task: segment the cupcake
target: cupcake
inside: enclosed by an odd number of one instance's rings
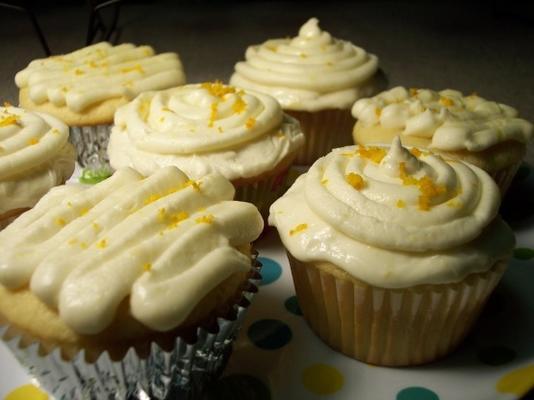
[[[20,214],[33,206],[50,188],[64,183],[73,173],[76,155],[73,148],[68,142],[68,127],[57,119],[44,113],[30,112],[23,109],[10,106],[6,103],[5,107],[0,107],[0,229],[6,225]]]
[[[246,89],[250,89],[269,94],[277,99],[286,113],[298,119],[306,136],[306,145],[299,153],[296,162],[302,165],[308,165],[334,148],[350,144],[350,135],[354,122],[349,109],[357,99],[369,96],[383,89],[383,81],[377,73],[378,65],[377,57],[346,41],[336,39],[319,28],[317,18],[312,18],[301,27],[297,37],[292,38],[268,40],[262,44],[249,47],[245,53],[246,61],[237,63],[230,84]]]
[[[106,162],[105,150],[114,114],[118,107],[126,103],[143,91],[163,89],[183,84],[186,80],[177,53],[165,53],[156,55],[151,47],[128,44],[113,46],[105,41],[64,55],[34,60],[23,70],[16,74],[15,81],[20,90],[19,100],[22,107],[30,110],[46,112],[62,120],[70,127],[72,140],[76,147],[79,161],[82,166],[98,166]]]
[[[511,182],[526,152],[527,143],[532,136],[532,124],[517,117],[517,111],[511,107],[486,100],[475,94],[465,96],[460,92],[452,90],[445,90],[438,92],[426,89],[407,89],[398,86],[374,97],[357,101],[352,108],[353,116],[358,119],[353,132],[355,143],[364,145],[377,144],[389,144],[397,135],[401,135],[404,144],[427,148],[445,157],[463,160],[480,167],[492,176],[504,195]]]
[[[269,222],[276,227],[288,254],[297,295],[305,318],[314,332],[333,349],[367,363],[386,366],[407,366],[428,363],[445,355],[456,347],[470,330],[491,292],[501,278],[514,245],[514,234],[497,214],[500,197],[498,188],[489,175],[477,167],[461,161],[446,161],[441,157],[414,148],[409,151],[396,139],[390,148],[355,146],[337,149],[315,163],[306,174],[300,177],[286,194],[272,205]]]
[[[119,170],[110,178],[94,186],[72,185],[55,188],[45,195],[35,207],[21,216],[0,234],[0,318],[4,325],[0,335],[46,389],[58,398],[77,398],[166,399],[182,392],[193,395],[190,391],[220,370],[227,356],[244,308],[235,315],[238,304],[249,284],[255,261],[250,244],[263,230],[263,220],[253,204],[233,201],[234,189],[228,180],[217,174],[210,174],[199,180],[192,180],[175,167],[165,167],[146,179],[129,168]]]
[[[284,114],[275,99],[270,96],[246,90],[241,90],[215,82],[188,85],[163,91],[144,93],[117,111],[109,143],[108,150],[111,165],[115,170],[129,165],[144,175],[150,175],[164,166],[175,165],[194,178],[199,178],[212,172],[219,172],[233,183],[237,191],[235,199],[254,203],[265,215],[273,200],[279,196],[285,188],[284,184],[287,171],[304,141],[298,122]]]

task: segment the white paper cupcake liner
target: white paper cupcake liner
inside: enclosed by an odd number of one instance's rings
[[[78,163],[83,167],[96,168],[109,166],[109,159],[107,153],[107,147],[111,131],[112,125],[96,125],[94,126],[88,126],[70,127],[70,141],[75,147],[77,154]]]
[[[506,267],[506,262],[497,262],[488,272],[473,274],[458,283],[435,285],[425,285],[402,289],[388,289],[375,287],[364,283],[340,278],[312,264],[300,262],[288,254],[297,295],[304,317],[314,332],[327,344],[335,350],[366,363],[385,366],[410,366],[431,362],[453,351],[469,332],[492,291],[499,281]]]
[[[522,162],[520,161],[500,170],[490,173],[491,177],[492,177],[499,187],[502,197],[506,193],[510,186]]]
[[[255,253],[253,259],[254,276],[249,280],[249,288],[243,292],[241,303],[234,305],[235,319],[217,318],[217,332],[210,332],[204,328],[198,328],[196,342],[191,344],[179,337],[175,341],[174,348],[168,352],[152,342],[147,358],[141,358],[134,348],[130,348],[121,360],[113,361],[106,351],[94,362],[85,361],[85,350],[80,352],[72,359],[66,362],[61,355],[61,350],[57,348],[45,355],[40,354],[38,341],[26,347],[22,346],[23,336],[16,336],[4,341],[19,361],[56,400],[99,400],[104,399],[125,400],[170,399],[174,400],[193,399],[197,398],[209,382],[218,377],[222,372],[232,349],[232,344],[242,323],[251,300],[257,290],[258,272],[261,266]],[[4,337],[10,327],[0,325],[0,337]]]

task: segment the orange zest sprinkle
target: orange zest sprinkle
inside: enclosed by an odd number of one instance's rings
[[[441,96],[439,101],[440,103],[441,104],[446,107],[449,107],[454,105],[454,102],[449,98],[442,96]]]
[[[248,118],[245,124],[245,125],[247,129],[251,129],[255,126],[256,122],[255,118],[251,117],[249,118]]]
[[[27,141],[29,145],[35,145],[39,143],[39,138],[33,137],[29,139],[27,140],[29,141]]]
[[[368,159],[372,161],[377,164],[380,163],[385,156],[386,154],[386,150],[382,148],[378,147],[367,147],[360,145],[357,150],[358,155],[363,158]]]
[[[218,103],[215,102],[211,104],[211,110],[209,119],[208,123],[208,127],[213,127],[214,125],[214,121],[215,121],[217,117],[218,107]]]
[[[232,106],[232,111],[235,113],[240,113],[246,110],[246,104],[241,97],[238,97],[237,99]]]
[[[429,177],[425,176],[419,179],[417,179],[407,174],[406,169],[405,163],[400,163],[399,167],[399,171],[400,177],[404,185],[412,185],[417,186],[420,192],[420,195],[418,199],[418,206],[420,210],[424,211],[428,211],[431,207],[431,202],[433,198],[438,196],[446,192],[446,187],[441,185],[436,185]]]
[[[214,216],[212,214],[208,214],[203,216],[202,216],[195,219],[195,221],[197,224],[204,223],[208,224],[212,224],[214,220]]]
[[[138,111],[143,121],[147,121],[149,113],[150,107],[150,102],[146,100],[142,101],[141,101],[138,108]]]
[[[66,222],[63,218],[59,217],[55,219],[55,223],[60,226],[64,226],[66,223]]]
[[[326,179],[323,179],[319,182],[323,185],[326,185],[328,183],[328,179],[324,178]]]
[[[84,207],[84,209],[83,207],[80,211],[80,215],[83,216],[89,211],[89,209]]]
[[[400,199],[396,202],[396,206],[399,208],[404,208],[406,207],[406,203],[402,200]]]
[[[154,193],[147,197],[144,202],[144,205],[147,205],[152,203],[158,200],[162,197],[162,195]]]
[[[150,272],[152,269],[152,264],[147,262],[148,263],[143,264],[143,270],[147,272]]]
[[[352,172],[345,176],[345,180],[355,189],[359,191],[363,189],[365,186],[365,182],[361,175]]]
[[[135,66],[123,68],[119,71],[124,74],[127,73],[136,71],[144,75],[145,71],[140,64],[136,64]]]
[[[206,90],[212,95],[220,98],[224,98],[224,96],[228,94],[235,93],[236,91],[235,87],[225,85],[220,81],[216,80],[215,82],[205,82],[201,84],[201,88],[205,89]]]
[[[108,244],[106,239],[104,239],[100,240],[97,244],[97,247],[101,249],[102,249],[106,248]]]
[[[422,155],[422,151],[417,148],[414,147],[409,150],[412,155],[418,158]]]
[[[292,236],[296,234],[300,233],[304,231],[308,228],[308,225],[304,223],[303,224],[299,224],[294,228],[289,231],[289,235]]]
[[[13,115],[10,115],[6,117],[1,119],[0,122],[0,127],[6,127],[6,126],[18,124],[19,120],[17,116]]]

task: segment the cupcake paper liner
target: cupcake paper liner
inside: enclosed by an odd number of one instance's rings
[[[502,196],[504,196],[511,184],[521,164],[521,159],[520,161],[500,170],[490,173],[490,175],[498,185]]]
[[[107,153],[107,147],[111,130],[113,125],[108,125],[83,126],[75,127],[70,127],[70,141],[75,147],[77,154],[78,163],[83,167],[96,168],[109,166],[109,159]]]
[[[313,264],[300,262],[289,255],[290,262],[297,295],[304,316],[311,328],[321,339],[335,350],[367,363],[385,366],[405,366],[422,364],[438,359],[456,348],[472,327],[490,294],[506,269],[506,262],[498,261],[488,272],[472,274],[459,283],[435,285],[424,285],[403,289],[388,289],[375,287],[362,282],[339,278]]]
[[[235,200],[249,202],[255,205],[259,210],[262,216],[266,219],[268,215],[271,204],[285,192],[289,168],[285,168],[282,172],[271,176],[268,176],[255,182],[243,185],[236,186]]]
[[[40,344],[35,342],[26,347],[22,345],[24,338],[19,335],[8,339],[4,337],[9,327],[0,325],[0,335],[22,365],[28,368],[39,384],[58,400],[85,399],[89,400],[112,399],[144,400],[149,399],[168,399],[178,400],[198,398],[205,386],[220,375],[232,350],[232,345],[256,289],[258,274],[261,265],[257,260],[257,253],[254,253],[252,264],[255,272],[249,283],[249,289],[243,292],[243,298],[239,304],[234,305],[235,319],[217,318],[218,331],[211,332],[202,327],[197,329],[197,341],[191,344],[179,337],[175,341],[174,348],[169,351],[162,349],[157,343],[152,343],[147,358],[141,358],[134,348],[130,348],[122,360],[114,361],[106,351],[93,363],[85,360],[85,350],[81,351],[68,362],[61,357],[61,351],[58,347],[46,355],[40,354]]]
[[[350,109],[346,110],[342,109],[329,109],[316,112],[312,112],[288,110],[283,111],[299,121],[306,140],[304,145],[299,152],[295,161],[296,165],[310,165],[319,158],[327,154],[334,148],[346,146],[352,144],[352,131],[355,121],[351,114]]]

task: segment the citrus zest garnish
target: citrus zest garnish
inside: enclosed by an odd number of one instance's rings
[[[28,144],[31,145],[35,145],[39,143],[39,138],[33,137],[29,139],[28,140]]]
[[[251,129],[255,126],[256,122],[255,118],[251,117],[249,118],[248,118],[245,124],[245,125],[247,129]]]
[[[238,114],[246,110],[246,103],[243,101],[241,97],[238,97],[234,104],[232,106],[232,110],[234,113],[238,113]]]
[[[236,91],[235,87],[225,85],[220,81],[216,80],[215,82],[205,82],[201,84],[201,88],[206,90],[212,95],[223,99],[225,95],[235,93]]]
[[[19,120],[17,116],[13,115],[10,115],[6,117],[1,119],[0,120],[0,127],[6,127],[6,126],[18,124]]]
[[[352,172],[345,176],[346,181],[355,189],[359,191],[363,189],[365,186],[365,182],[361,175]]]
[[[405,208],[406,204],[403,200],[400,199],[396,202],[396,206],[399,208]]]
[[[106,248],[108,244],[106,239],[102,239],[97,243],[97,247],[101,249],[102,249]]]
[[[204,223],[208,224],[212,224],[214,220],[214,216],[212,214],[208,214],[203,216],[202,216],[195,219],[195,221],[197,224]]]
[[[63,218],[59,217],[55,219],[55,223],[60,226],[64,226],[66,223],[66,222]]]
[[[127,73],[136,71],[144,75],[145,71],[140,64],[136,64],[135,66],[123,68],[119,71],[124,74]]]
[[[417,148],[414,147],[409,150],[412,155],[418,158],[422,155],[422,151]]]
[[[368,159],[372,161],[377,164],[380,163],[385,156],[386,154],[386,150],[382,148],[378,147],[372,147],[374,146],[368,147],[363,146],[359,145],[357,151],[358,155],[363,158]]]
[[[300,233],[304,231],[308,228],[308,225],[304,223],[303,224],[299,224],[294,228],[289,231],[289,235],[292,236],[296,234]]]
[[[454,102],[449,98],[441,96],[439,101],[443,106],[448,107],[453,106],[454,104]]]
[[[147,272],[150,272],[152,269],[152,264],[147,262],[143,266],[143,270]]]

